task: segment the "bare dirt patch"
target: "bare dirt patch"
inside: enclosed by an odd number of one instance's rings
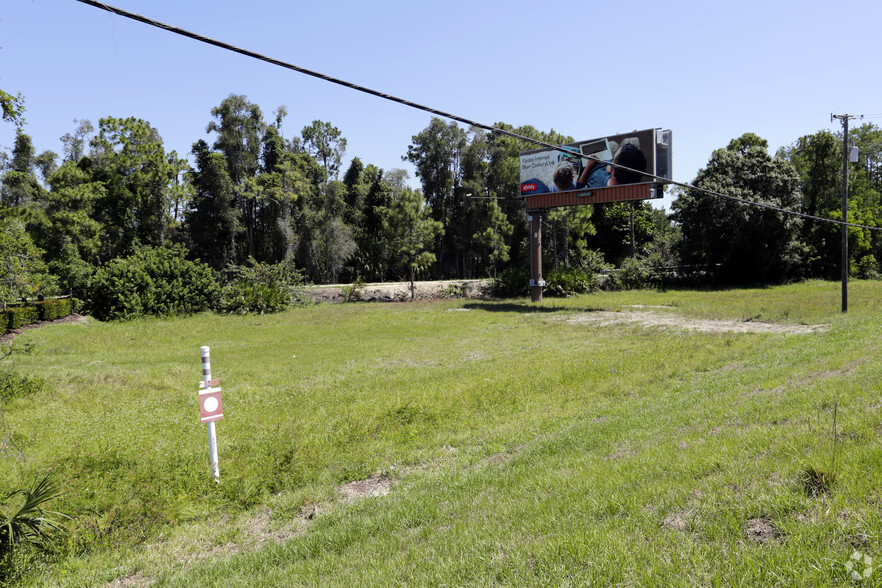
[[[344,500],[353,500],[368,497],[379,497],[387,495],[391,489],[391,480],[385,476],[380,476],[358,481],[354,481],[337,488],[338,492],[343,495]]]
[[[681,532],[686,532],[688,527],[687,523],[683,515],[684,513],[674,513],[669,515],[663,520],[662,525],[665,528],[675,530]]]
[[[604,457],[604,460],[610,461],[632,457],[637,455],[637,453],[631,449],[629,445],[625,444],[619,444],[614,451]]]
[[[621,312],[597,311],[570,315],[562,320],[572,323],[599,326],[604,326],[628,324],[665,329],[687,330],[710,333],[734,332],[739,333],[769,333],[793,335],[822,332],[828,329],[830,325],[810,325],[786,324],[756,321],[705,319],[694,318],[665,312],[658,312],[643,310]]]
[[[479,464],[484,464],[497,466],[505,464],[509,458],[508,454],[502,453],[495,453],[480,460]]]
[[[305,521],[314,517],[319,508],[313,504],[312,508],[303,508],[299,515],[280,525],[274,525],[271,521],[272,510],[267,508],[253,517],[246,520],[243,529],[246,543],[253,545],[261,545],[269,541],[277,543],[282,543],[302,533],[304,529]]]
[[[834,378],[851,376],[862,366],[870,360],[870,357],[862,357],[842,365],[840,369],[816,372],[808,375],[801,384],[807,384],[816,381]]]
[[[777,528],[768,520],[761,518],[747,520],[746,531],[747,538],[752,541],[763,543],[778,539],[781,535]]]

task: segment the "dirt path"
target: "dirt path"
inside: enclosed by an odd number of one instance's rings
[[[88,321],[88,317],[74,313],[63,318],[52,321],[41,321],[20,327],[2,335],[0,335],[0,343],[6,343],[12,340],[17,335],[29,330],[52,324],[82,324]]]

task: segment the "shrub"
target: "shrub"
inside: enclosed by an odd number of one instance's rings
[[[28,376],[17,373],[13,371],[0,370],[0,402],[12,399],[35,395],[43,389],[44,383],[43,379]]]
[[[292,304],[304,304],[307,299],[303,290],[305,280],[301,271],[295,268],[293,261],[282,262],[275,264],[260,264],[252,258],[246,266],[230,266],[224,271],[226,282],[222,290],[216,307],[219,312],[243,314],[253,312],[261,314],[285,310]]]
[[[341,291],[344,303],[361,301],[362,297],[362,290],[364,286],[364,281],[359,277],[354,283],[343,287]]]
[[[0,407],[9,399],[33,395],[42,390],[44,383],[42,379],[17,373],[13,368],[11,357],[16,354],[29,353],[34,349],[30,346],[21,346],[3,343],[0,347]],[[0,444],[0,454],[2,454],[2,444]]]
[[[216,278],[210,267],[198,261],[187,260],[184,248],[178,245],[164,248],[146,247],[128,258],[111,260],[97,271],[91,284],[91,308],[93,315],[102,320],[127,319],[148,315],[165,316],[190,314],[212,308],[217,298],[219,289]]]
[[[546,284],[543,291],[545,295],[555,297],[563,297],[595,291],[599,288],[599,281],[597,273],[590,269],[576,268],[562,268],[549,270],[545,276]],[[499,277],[490,282],[489,291],[490,295],[497,298],[527,296],[530,292],[530,270],[526,268],[511,268],[502,272]]]
[[[592,271],[578,268],[561,268],[549,271],[546,277],[546,282],[545,294],[549,296],[566,297],[578,294],[589,293],[598,289],[598,279],[596,274]]]
[[[38,321],[47,320],[53,320],[67,316],[72,312],[72,299],[55,299],[36,302],[32,305],[26,304],[11,306],[5,311],[0,314],[0,332],[7,332]]]
[[[880,279],[879,265],[876,259],[871,253],[862,257],[859,262],[855,263],[856,267],[852,269],[852,273],[857,277],[863,279]]]
[[[38,314],[38,319],[48,321],[59,319],[70,315],[73,309],[72,298],[65,298],[63,299],[53,299],[36,302],[35,304]]]
[[[462,284],[449,284],[441,290],[441,296],[445,298],[461,298],[466,296],[466,292]]]
[[[285,292],[277,287],[259,283],[254,283],[243,280],[237,280],[224,286],[217,309],[220,313],[243,314],[252,313],[263,314],[285,310],[290,305],[290,296]]]
[[[488,291],[491,296],[497,298],[511,298],[525,296],[529,295],[529,290],[530,270],[526,268],[515,267],[507,269],[500,273],[498,277],[492,280],[489,285]]]
[[[608,288],[612,290],[629,290],[651,288],[657,287],[660,282],[660,277],[657,271],[648,266],[645,260],[627,258],[622,263],[621,267],[618,271],[611,274],[608,284]]]
[[[38,309],[34,306],[23,305],[8,308],[6,312],[7,320],[6,330],[12,330],[39,321]]]
[[[581,256],[579,267],[596,274],[601,272],[605,272],[613,268],[614,266],[606,261],[602,252],[597,250],[586,250]]]

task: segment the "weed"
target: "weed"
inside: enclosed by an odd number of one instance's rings
[[[836,483],[838,475],[837,470],[838,447],[839,443],[838,426],[838,400],[833,402],[832,437],[832,448],[829,461],[822,465],[809,465],[801,472],[800,482],[805,492],[812,497],[828,493]],[[820,425],[820,418],[821,408],[818,410],[818,422]]]
[[[873,562],[873,558],[856,550],[849,558],[845,565],[847,571],[852,581],[858,583],[869,581],[874,571]]]
[[[828,469],[821,467],[809,466],[801,472],[800,481],[803,488],[809,496],[817,496],[829,492],[832,487],[835,483],[837,478],[837,474],[835,469]]]
[[[460,298],[465,296],[465,292],[463,286],[460,284],[448,284],[441,292],[442,297],[449,298]]]
[[[364,281],[360,276],[353,284],[345,286],[341,290],[343,297],[343,301],[344,303],[361,301],[362,297],[362,291],[364,287]]]

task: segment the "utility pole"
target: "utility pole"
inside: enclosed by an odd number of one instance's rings
[[[849,159],[848,136],[848,130],[849,120],[857,117],[848,114],[836,115],[831,114],[831,123],[834,118],[841,121],[844,129],[843,138],[843,185],[842,208],[842,243],[841,247],[842,253],[842,312],[845,313],[848,309],[848,300],[847,289],[849,268],[848,247],[848,224],[847,209],[848,187],[848,165]]]

